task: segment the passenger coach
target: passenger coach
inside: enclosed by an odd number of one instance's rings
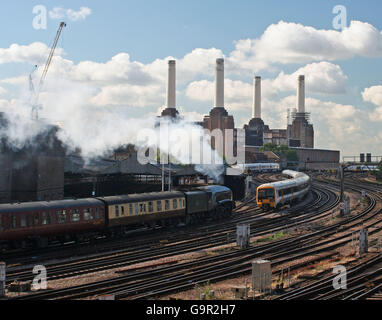
[[[46,242],[50,239],[61,238],[61,240],[67,240],[76,239],[79,235],[86,236],[86,233],[99,229],[105,226],[105,218],[104,205],[100,200],[88,198],[88,199],[69,200],[4,204],[0,204],[0,241],[11,241],[20,240],[21,242],[32,241],[39,245],[44,245],[40,242]]]

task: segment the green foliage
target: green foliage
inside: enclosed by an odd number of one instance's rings
[[[209,279],[206,284],[203,286],[198,284],[196,285],[200,292],[200,294],[205,294],[207,300],[213,299],[213,297],[211,297],[210,292],[212,289]]]
[[[299,159],[296,150],[291,150],[288,146],[284,145],[279,146],[275,144],[269,143],[261,147],[260,150],[262,152],[267,151],[271,151],[273,152],[281,158],[285,158],[288,161],[299,161]]]
[[[258,240],[257,242],[265,242],[277,240],[286,236],[288,234],[286,234],[282,231],[279,232],[271,235],[270,236],[259,239]]]

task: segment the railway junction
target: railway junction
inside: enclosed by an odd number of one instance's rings
[[[206,299],[274,299],[278,300],[299,299],[379,299],[382,282],[381,271],[382,229],[381,212],[382,204],[381,197],[382,185],[371,181],[366,174],[346,173],[344,181],[345,193],[350,200],[350,213],[340,214],[340,181],[334,174],[313,173],[311,190],[302,201],[273,210],[263,210],[257,206],[254,194],[237,203],[231,217],[189,226],[179,225],[166,228],[157,225],[154,229],[140,229],[131,231],[114,239],[102,238],[86,243],[68,243],[45,248],[25,250],[21,249],[5,252],[2,256],[7,265],[6,284],[6,299],[106,299],[177,299],[181,300]],[[46,267],[47,289],[24,292],[17,292],[17,283],[31,283],[35,277],[32,268],[38,264]],[[260,260],[270,261],[269,279],[265,277],[258,288],[254,284],[253,263]],[[346,288],[337,289],[332,286],[336,275],[332,271],[342,267],[346,270]],[[283,179],[279,173],[257,174],[253,178],[258,185]],[[240,247],[237,242],[237,225],[249,226],[248,244]],[[368,239],[366,248],[360,247],[360,230],[367,230]]]

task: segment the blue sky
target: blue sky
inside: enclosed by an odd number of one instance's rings
[[[209,50],[215,48],[227,58],[227,78],[246,88],[251,84],[253,72],[259,74],[265,79],[263,86],[267,85],[267,80],[273,83],[277,96],[270,94],[269,101],[264,101],[263,109],[269,107],[269,113],[265,112],[265,120],[273,126],[283,127],[285,103],[291,103],[294,94],[289,85],[277,78],[281,73],[292,75],[300,68],[316,63],[329,63],[327,74],[329,78],[336,72],[334,79],[347,79],[343,86],[344,91],[328,88],[328,92],[322,92],[317,84],[311,84],[316,90],[309,90],[309,82],[307,78],[307,96],[315,100],[310,104],[318,109],[310,110],[317,134],[317,146],[321,148],[334,148],[342,150],[346,154],[371,151],[382,154],[381,148],[377,143],[382,141],[382,114],[378,97],[381,83],[380,71],[382,67],[380,49],[375,47],[371,58],[366,49],[354,48],[349,57],[341,50],[325,56],[310,59],[308,54],[301,59],[273,58],[260,67],[239,66],[230,58],[237,48],[237,41],[247,39],[258,40],[272,24],[279,26],[279,35],[284,31],[279,21],[294,23],[293,28],[300,24],[306,30],[312,26],[319,36],[319,30],[324,30],[331,40],[329,31],[333,30],[333,7],[339,3],[347,8],[347,21],[359,21],[381,31],[382,27],[381,19],[382,4],[379,0],[359,1],[352,0],[337,2],[332,0],[318,1],[283,0],[253,1],[217,1],[213,0],[179,1],[166,0],[124,1],[120,0],[100,1],[41,1],[19,0],[12,2],[3,0],[0,12],[1,26],[0,48],[7,49],[13,44],[29,46],[37,41],[49,46],[54,38],[60,19],[48,18],[47,30],[36,30],[31,26],[34,15],[31,11],[35,5],[43,5],[50,11],[57,7],[78,11],[83,6],[92,10],[85,18],[74,21],[64,18],[68,25],[64,31],[58,46],[66,52],[61,57],[66,60],[61,64],[58,60],[52,70],[52,77],[58,77],[61,71],[55,69],[59,65],[67,69],[68,60],[76,66],[85,61],[93,62],[92,68],[107,73],[108,62],[114,57],[122,53],[128,53],[130,62],[138,62],[135,73],[141,86],[144,77],[153,77],[157,83],[151,92],[153,98],[137,107],[131,99],[125,103],[123,93],[116,93],[116,80],[119,86],[131,85],[125,89],[133,96],[136,89],[145,91],[144,95],[151,95],[147,89],[153,82],[142,88],[131,82],[132,76],[113,79],[100,85],[100,79],[85,82],[96,87],[96,93],[105,93],[96,100],[105,102],[104,109],[124,108],[133,116],[141,117],[147,113],[156,113],[164,102],[161,90],[165,93],[165,75],[160,75],[153,62],[159,58],[165,66],[165,59],[170,56],[179,60],[179,71],[184,57],[199,48]],[[185,112],[192,112],[199,116],[208,113],[212,106],[213,96],[210,101],[192,95],[206,91],[213,80],[214,74],[205,72],[195,65],[196,72],[192,73],[193,65],[186,65],[191,76],[178,82],[178,103]],[[357,146],[347,143],[346,136],[335,138],[335,124],[320,114],[320,102],[327,103],[326,108],[330,108],[330,103],[334,103],[337,111],[341,115],[341,106],[346,106],[348,117],[344,121],[351,123],[351,117],[360,118],[359,113],[365,117],[349,132],[357,135],[357,142],[364,142],[364,146]],[[232,90],[232,96],[227,99],[227,109],[235,116],[236,126],[242,126],[251,115],[251,98],[247,95],[236,100]],[[16,78],[28,75],[34,63],[31,59],[0,63],[0,79]],[[14,85],[6,81],[0,84],[8,93],[3,93],[3,100],[17,99],[20,93]],[[69,72],[74,75],[85,83],[82,69]],[[367,140],[366,131],[371,131],[374,140]],[[360,29],[359,38],[365,37],[366,41],[369,36]],[[355,41],[343,40],[346,49]],[[373,121],[369,121],[371,116],[365,116],[366,112],[371,114],[376,111]],[[307,32],[304,39],[299,39],[301,48],[307,39]],[[362,94],[367,88],[371,88],[366,98]],[[214,59],[210,58],[210,65],[213,71]],[[214,57],[213,52],[205,56]]]

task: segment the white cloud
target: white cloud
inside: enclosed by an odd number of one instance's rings
[[[87,16],[89,16],[92,12],[92,10],[90,8],[86,7],[81,7],[79,11],[75,11],[71,9],[68,9],[66,12],[68,18],[73,21],[84,20],[85,20]]]
[[[344,75],[340,67],[331,63],[325,62],[313,63],[300,68],[292,74],[286,74],[282,72],[274,79],[262,79],[262,100],[267,99],[274,99],[278,97],[279,93],[283,92],[296,91],[298,75],[305,74],[306,90],[306,94],[313,93],[335,94],[345,92],[347,76]],[[227,106],[232,110],[247,109],[251,107],[253,98],[253,84],[244,82],[239,80],[232,80],[225,77],[225,101]],[[215,86],[213,81],[207,80],[200,80],[189,83],[186,89],[186,96],[191,99],[198,101],[213,102]]]
[[[91,8],[86,7],[82,7],[77,11],[76,11],[72,9],[67,9],[60,7],[56,7],[49,11],[49,15],[51,19],[61,19],[66,18],[72,21],[76,21],[85,20],[92,12]]]
[[[0,48],[0,64],[9,63],[20,63],[27,62],[31,64],[40,64],[45,63],[50,50],[46,45],[40,42],[34,42],[33,44],[27,45],[12,44],[9,48]],[[56,54],[58,55],[63,54],[63,49],[57,48]]]
[[[64,8],[60,7],[54,7],[50,12],[49,10],[49,15],[51,19],[61,19],[65,17],[65,13],[66,13]]]
[[[87,104],[96,109],[115,110],[119,107],[129,107],[146,108],[154,113],[165,101],[168,59],[177,59],[177,74],[178,96],[205,103],[205,107],[197,108],[179,108],[182,114],[201,120],[213,105],[215,64],[216,58],[225,57],[226,65],[225,98],[227,109],[235,114],[236,126],[240,126],[238,122],[251,117],[251,109],[253,94],[253,85],[248,76],[259,70],[274,71],[274,66],[291,63],[298,65],[294,73],[286,73],[281,69],[274,78],[263,79],[262,90],[262,100],[264,120],[272,128],[286,128],[286,109],[296,107],[297,75],[304,74],[306,79],[307,111],[312,112],[312,117],[315,127],[319,147],[351,148],[354,143],[349,143],[349,139],[362,145],[362,138],[369,143],[367,130],[370,119],[382,122],[382,85],[365,89],[362,95],[365,101],[371,102],[377,106],[371,116],[350,105],[344,105],[329,101],[323,101],[311,98],[310,94],[322,94],[327,95],[342,94],[346,92],[347,78],[339,66],[329,61],[353,58],[355,56],[371,57],[378,56],[382,57],[381,33],[370,24],[354,21],[344,31],[320,30],[299,24],[282,22],[269,26],[259,39],[250,39],[237,41],[235,50],[225,56],[221,50],[214,48],[197,48],[179,58],[167,57],[144,63],[132,60],[130,54],[123,51],[105,62],[83,61],[76,63],[63,57],[63,50],[58,48],[53,59],[41,100],[47,105],[55,100],[51,93],[57,94],[57,79],[69,81],[74,89],[77,85],[92,88],[83,96]],[[29,45],[12,44],[9,48],[0,49],[0,64],[23,62],[38,64],[39,68],[34,76],[36,83],[40,76],[50,49],[45,44],[36,42]],[[28,74],[12,77],[0,81],[23,89],[28,93]],[[56,19],[68,16],[68,9],[57,7],[49,13]],[[0,103],[0,108],[15,109],[17,105],[15,101],[2,99]],[[86,19],[87,11],[80,10],[76,13],[70,12],[72,19]],[[374,135],[373,140],[378,138],[379,131]],[[292,95],[279,99],[287,93]],[[233,79],[234,72],[240,75]]]
[[[276,91],[295,91],[297,87],[297,80],[299,75],[305,75],[306,91],[308,93],[316,93],[333,94],[346,93],[346,85],[347,77],[339,66],[325,61],[309,64],[300,68],[295,72],[291,74],[286,74],[282,71],[270,84]]]
[[[2,87],[0,87],[0,96],[5,95],[7,92],[7,90]]]
[[[373,112],[369,115],[370,120],[373,121],[377,122],[378,121],[382,121],[382,86],[380,85],[376,85],[378,86],[373,86],[365,89],[362,93],[362,98],[363,96],[364,101],[369,102],[377,106]]]
[[[235,49],[229,56],[230,64],[236,66],[237,71],[248,70],[258,71],[266,68],[273,64],[278,63],[284,64],[293,63],[301,64],[316,61],[327,60],[331,61],[348,59],[356,56],[369,57],[382,57],[382,37],[381,32],[369,23],[357,21],[351,21],[350,26],[341,31],[317,29],[309,26],[305,26],[297,23],[280,21],[276,24],[270,25],[259,39],[246,39],[237,41]]]
[[[370,102],[378,106],[382,106],[382,86],[380,85],[376,85],[378,86],[373,86],[365,89],[362,93],[362,98],[363,96],[364,101]]]

